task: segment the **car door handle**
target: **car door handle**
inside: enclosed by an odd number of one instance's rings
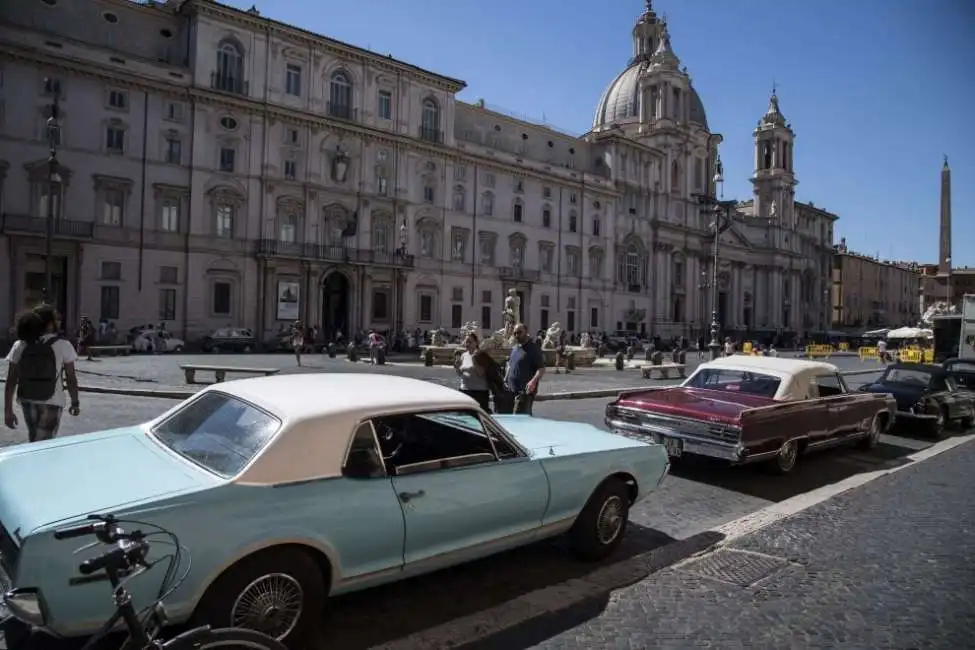
[[[402,502],[407,503],[412,500],[418,498],[425,496],[425,491],[421,490],[415,492],[400,492],[398,496]]]

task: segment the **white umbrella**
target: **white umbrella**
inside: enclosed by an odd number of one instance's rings
[[[923,337],[922,330],[918,328],[907,327],[903,327],[887,332],[887,339],[911,339]]]

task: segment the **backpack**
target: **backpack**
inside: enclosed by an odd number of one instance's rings
[[[18,386],[18,397],[23,400],[44,402],[52,398],[58,388],[59,374],[57,370],[57,358],[53,346],[59,337],[52,337],[47,340],[28,343],[23,351],[17,364],[19,373]]]

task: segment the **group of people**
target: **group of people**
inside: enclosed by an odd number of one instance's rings
[[[479,337],[471,331],[464,340],[464,351],[455,358],[455,369],[460,379],[460,390],[475,400],[486,411],[490,412],[493,397],[494,412],[531,415],[535,398],[538,393],[539,385],[545,373],[544,359],[540,344],[531,337],[523,324],[518,324],[512,329],[515,342],[505,368],[496,362],[489,353],[481,349]]]
[[[60,336],[61,326],[60,316],[51,305],[41,305],[20,313],[16,320],[16,340],[7,356],[8,368],[4,394],[4,421],[7,428],[14,429],[20,424],[14,408],[15,399],[19,404],[30,442],[47,440],[56,437],[65,407],[65,392],[62,387],[62,374],[70,401],[67,411],[74,417],[80,414],[80,405],[75,363],[78,357],[74,345],[67,339]]]

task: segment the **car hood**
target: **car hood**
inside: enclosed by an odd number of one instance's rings
[[[89,434],[76,435],[45,442],[17,445],[0,451],[0,523],[15,537],[24,538],[41,528],[92,513],[105,513],[139,505],[220,484],[221,480],[177,457],[153,441],[141,426]]]
[[[891,394],[896,401],[899,410],[905,410],[909,409],[919,401],[927,389],[922,386],[916,386],[892,383],[876,382],[862,386],[861,390],[865,392]]]
[[[496,415],[495,419],[534,457],[546,457],[601,452],[627,448],[645,447],[646,443],[610,433],[589,424],[553,420],[523,415]]]

